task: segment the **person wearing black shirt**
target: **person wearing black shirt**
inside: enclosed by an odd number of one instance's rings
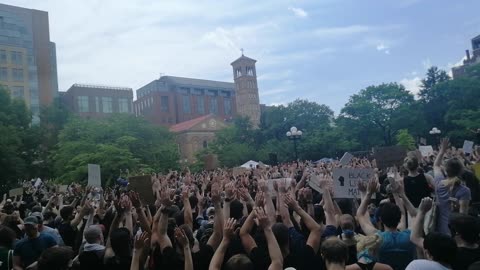
[[[433,178],[429,175],[424,174],[418,172],[419,162],[417,156],[409,156],[405,158],[404,166],[408,171],[408,175],[404,177],[404,183],[405,191],[406,195],[412,204],[413,204],[417,209],[423,197],[431,197],[432,189],[433,185],[429,184],[433,182]]]

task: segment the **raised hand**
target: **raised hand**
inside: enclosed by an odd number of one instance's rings
[[[263,179],[258,180],[258,186],[262,192],[268,192],[268,188],[267,181],[262,178]]]
[[[431,198],[427,197],[422,199],[420,204],[419,207],[419,211],[425,214],[426,213],[432,209],[433,204],[433,200]]]
[[[449,138],[442,138],[440,141],[440,150],[442,151],[446,151],[448,149],[449,145]]]
[[[234,195],[234,191],[235,187],[233,182],[230,182],[225,185],[225,193],[226,199],[233,199]]]
[[[299,204],[298,203],[295,199],[292,198],[290,194],[285,194],[284,199],[284,203],[291,209],[296,210],[300,208]]]
[[[260,207],[255,207],[254,210],[259,226],[263,229],[267,229],[271,228],[271,224],[270,220],[266,214],[264,209]]]
[[[190,188],[189,186],[184,186],[182,190],[182,198],[183,200],[187,200],[189,198]]]
[[[163,188],[160,193],[160,200],[161,204],[165,206],[169,206],[173,205],[173,201],[171,200],[170,191],[169,189],[165,188]]]
[[[130,200],[132,204],[135,208],[140,208],[142,205],[140,200],[139,195],[137,192],[131,191],[130,191],[128,195],[129,195]]]
[[[235,233],[235,229],[236,221],[234,218],[230,218],[225,222],[223,232],[223,236],[226,241],[231,241],[234,237]]]
[[[376,178],[374,177],[372,177],[369,181],[367,187],[367,191],[369,194],[373,194],[377,192],[378,188],[378,183]]]
[[[286,183],[286,179],[282,179],[277,181],[276,181],[278,185],[278,191],[281,193],[286,193],[287,191]]]
[[[142,234],[138,235],[135,237],[134,246],[135,250],[143,250],[144,248],[149,246],[149,236],[148,232],[143,232]]]
[[[218,182],[213,182],[211,186],[211,198],[213,203],[219,203],[221,199],[220,192],[220,186]]]
[[[255,206],[260,207],[264,207],[265,205],[265,200],[264,193],[260,191],[261,192],[257,192],[255,199]]]
[[[185,233],[184,230],[178,227],[176,228],[175,229],[175,233],[174,231],[175,238],[177,242],[183,248],[189,247],[189,242],[188,238]]]

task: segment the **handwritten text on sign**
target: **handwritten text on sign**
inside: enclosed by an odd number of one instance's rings
[[[334,194],[334,198],[360,198],[360,193],[358,189],[358,181],[367,181],[373,177],[374,173],[374,169],[366,169],[344,168],[338,168],[333,170]]]

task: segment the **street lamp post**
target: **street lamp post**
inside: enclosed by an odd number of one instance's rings
[[[434,142],[438,147],[438,137],[440,136],[441,132],[441,130],[440,130],[435,127],[433,127],[429,132],[429,134],[433,136],[434,140]]]
[[[290,129],[291,130],[287,132],[286,135],[288,139],[293,141],[294,144],[295,160],[298,161],[297,142],[297,140],[300,140],[303,134],[301,130],[299,130],[295,127],[291,127]]]

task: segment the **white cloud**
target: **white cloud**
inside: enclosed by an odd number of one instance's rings
[[[432,65],[431,61],[428,57],[426,60],[425,58],[422,62],[422,65],[425,70],[429,69]]]
[[[421,80],[421,78],[417,76],[418,77],[410,78],[405,78],[401,80],[400,79],[400,84],[404,85],[407,90],[416,95],[420,92]]]
[[[390,55],[390,51],[389,46],[388,46],[383,43],[381,43],[376,46],[377,51],[383,52],[388,55],[389,53]]]
[[[331,38],[338,37],[350,36],[352,35],[364,33],[372,31],[373,28],[369,26],[363,25],[348,25],[350,26],[336,27],[328,27],[318,28],[314,30],[314,34],[319,37]]]
[[[301,8],[289,7],[288,10],[292,11],[295,16],[297,17],[304,18],[308,17],[308,13],[305,10]]]

